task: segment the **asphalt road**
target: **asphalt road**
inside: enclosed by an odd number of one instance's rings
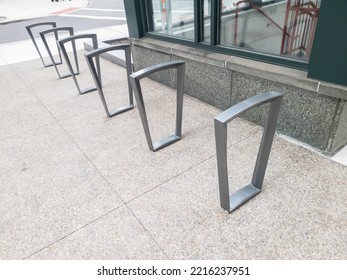
[[[125,14],[123,0],[89,0],[88,5],[84,8],[75,12],[69,14],[69,16],[83,17],[93,19],[114,19],[120,21],[125,19]]]
[[[36,23],[46,21],[55,21],[58,26],[73,26],[75,31],[80,31],[102,27],[126,24],[126,20],[123,2],[123,0],[89,0],[89,4],[84,8],[72,13],[61,15],[52,15],[52,16],[26,20],[0,25],[0,44],[29,39],[25,26]]]

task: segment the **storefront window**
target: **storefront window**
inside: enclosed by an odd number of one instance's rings
[[[245,50],[267,55],[273,55],[293,58],[303,61],[308,61],[311,53],[317,23],[320,9],[321,0],[150,0],[153,8],[153,20],[154,32],[202,43],[216,45],[233,49]],[[219,7],[220,11],[212,15],[212,11],[217,11],[211,7]],[[214,39],[211,43],[211,30]],[[213,18],[213,23],[216,28],[211,28]]]
[[[195,20],[194,11],[194,0],[152,0],[154,28],[154,32],[170,35],[187,39],[194,40],[194,18]]]
[[[255,0],[251,1],[245,0],[222,0],[221,13],[220,44],[224,46],[241,48],[269,54],[293,57],[299,59],[308,60],[311,53],[319,11],[321,1],[317,0],[312,1],[306,0]]]
[[[211,0],[204,0],[203,3],[203,19],[204,17],[203,24],[203,41],[206,43],[210,43],[210,39],[211,19]]]

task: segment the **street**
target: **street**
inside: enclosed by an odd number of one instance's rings
[[[124,9],[123,0],[89,0],[87,6],[74,12],[37,18],[4,24],[0,25],[0,44],[14,42],[22,40],[26,40],[29,38],[25,28],[25,26],[39,22],[50,21],[55,21],[58,26],[73,26],[75,31],[80,31],[109,26],[113,26],[126,24],[126,19]],[[52,3],[54,6],[56,3]]]
[[[126,19],[125,14],[123,0],[90,0],[86,7],[74,12],[68,14],[64,14],[65,17],[84,18],[92,19],[113,20],[117,20],[117,22],[124,22],[120,24],[123,24]]]

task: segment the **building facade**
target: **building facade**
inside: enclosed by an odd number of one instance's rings
[[[347,2],[342,0],[331,1],[325,0],[240,0],[124,0],[129,31],[133,46],[133,57],[135,71],[162,61],[181,60],[186,61],[185,93],[219,108],[223,110],[247,98],[263,92],[275,90],[284,93],[285,97],[278,125],[278,132],[305,143],[327,154],[333,154],[347,144],[347,76],[344,69],[347,65],[347,16]],[[247,113],[241,117],[258,124],[263,124],[267,109],[261,107]],[[153,78],[174,88],[174,74],[163,72]]]

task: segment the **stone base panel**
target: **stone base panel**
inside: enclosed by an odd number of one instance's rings
[[[328,155],[332,155],[347,144],[347,88],[333,84],[325,83],[307,78],[307,72],[251,60],[211,52],[148,38],[142,39],[132,39],[133,49],[133,61],[135,71],[157,63],[180,60],[186,62],[185,93],[220,109],[224,110],[241,101],[255,95],[270,91],[278,91],[285,95],[277,129],[278,132],[298,140]],[[264,106],[250,111],[241,117],[259,125],[264,125],[267,108]],[[155,74],[151,78],[172,87],[175,85],[175,76],[173,72],[168,71]]]

